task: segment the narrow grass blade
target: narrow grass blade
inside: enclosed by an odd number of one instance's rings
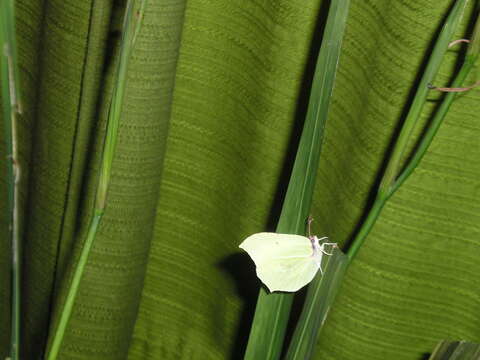
[[[323,139],[324,129],[334,85],[336,72],[347,15],[349,0],[336,0],[331,3],[320,53],[317,61],[306,119],[289,184],[276,231],[282,233],[304,234],[306,222],[310,209]],[[269,294],[263,287],[260,292],[245,356],[245,359],[262,360],[278,359],[280,355],[294,294],[276,293]]]
[[[458,95],[458,93],[447,93],[421,141],[417,149],[412,157],[408,162],[404,169],[395,181],[390,192],[393,194],[413,172],[420,162],[427,150],[449,110],[451,105]],[[468,49],[466,57],[461,68],[451,85],[451,87],[461,87],[469,74],[475,66],[480,54],[480,15],[477,19],[471,42]]]
[[[341,283],[345,270],[352,258],[337,252],[338,262],[332,264],[334,270],[329,266],[323,278],[317,279],[310,285],[305,304],[287,355],[287,360],[307,359],[311,357],[323,321],[328,313],[329,306],[333,301]],[[406,122],[401,133],[410,135],[411,130],[420,115],[421,110],[426,100],[428,82],[435,77],[448,44],[462,14],[465,2],[457,2],[445,24],[423,78]],[[375,222],[385,203],[393,193],[418,164],[433,138],[448,110],[455,96],[454,94],[448,94],[445,99],[430,127],[413,157],[404,174],[391,186],[387,190],[374,204],[357,237],[364,239]],[[469,54],[464,66],[453,84],[461,84],[472,67],[477,55]],[[408,136],[397,142],[397,146],[405,147]],[[394,154],[402,154],[405,148],[397,149]],[[396,158],[393,154],[389,164],[394,164]],[[476,46],[474,41],[471,46]],[[390,184],[390,180],[384,182]],[[389,176],[386,171],[385,176]]]
[[[105,209],[110,181],[112,167],[118,135],[118,131],[127,77],[128,64],[142,20],[145,7],[146,0],[129,0],[126,7],[123,28],[119,59],[116,72],[116,77],[108,115],[106,136],[101,163],[101,167],[96,195],[94,213],[89,228],[88,233],[77,264],[74,270],[68,293],[48,353],[47,360],[53,360],[57,359],[73,308],[83,274],[87,264],[90,251],[92,247]]]
[[[361,227],[348,250],[349,264],[354,259],[369,233],[373,227],[385,204],[397,189],[403,180],[400,178],[401,182],[396,182],[398,177],[401,176],[400,169],[401,162],[412,133],[427,99],[428,92],[431,84],[437,74],[449,44],[462,17],[468,0],[457,0],[454,4],[447,18],[437,39],[424,73],[422,77],[415,95],[414,99],[388,162],[378,190],[376,198]],[[434,136],[432,136],[422,146],[421,151],[426,151]],[[419,160],[414,164],[416,166],[423,155],[413,153],[411,159]],[[435,131],[426,134],[435,135]],[[407,175],[413,171],[412,167]]]
[[[426,102],[430,87],[436,76],[446,53],[454,33],[463,15],[468,0],[457,0],[453,6],[447,18],[437,39],[427,65],[421,79],[414,98],[391,155],[382,179],[379,192],[382,193],[388,192],[399,172],[401,161],[406,149],[407,144],[416,125]]]
[[[454,93],[448,93],[442,103],[438,111],[434,117],[430,126],[422,139],[418,148],[414,155],[393,185],[392,188],[392,195],[403,183],[413,172],[418,165],[425,154],[428,148],[441,125],[451,105],[458,94]],[[464,63],[459,73],[452,84],[452,87],[458,87],[462,85],[474,66],[474,60],[470,59]]]
[[[313,354],[319,331],[324,322],[335,299],[337,293],[340,287],[347,267],[348,261],[348,257],[337,248],[331,256],[327,256],[323,276],[319,273],[309,286],[305,302],[291,342],[288,349],[286,360],[301,360],[310,359]]]
[[[454,341],[444,340],[439,343],[430,357],[429,360],[480,360],[480,344],[476,343],[469,342],[463,341]]]
[[[7,161],[7,179],[8,202],[7,206],[9,233],[9,240],[11,244],[12,258],[11,324],[10,355],[11,360],[19,360],[20,340],[20,282],[21,278],[19,220],[20,215],[19,200],[19,191],[21,170],[18,157],[17,116],[20,112],[20,97],[18,67],[16,52],[16,43],[15,24],[14,5],[12,0],[3,0],[0,4],[0,63],[1,93],[4,123],[4,131]]]
[[[16,31],[15,28],[15,15],[14,0],[3,0],[0,6],[1,6],[0,20],[2,24],[3,39],[2,51],[2,55],[8,59],[9,73],[8,80],[10,92],[9,96],[12,106],[18,114],[22,112],[20,90],[19,69],[17,57]]]

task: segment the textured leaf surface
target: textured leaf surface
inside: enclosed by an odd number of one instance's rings
[[[326,13],[320,0],[228,1],[188,0],[150,1],[132,65],[109,206],[81,288],[77,305],[60,359],[213,359],[240,358],[246,342],[259,286],[250,262],[236,247],[249,234],[272,229],[289,172],[306,102],[300,99],[311,75],[311,40]],[[480,326],[479,238],[480,234],[480,126],[480,90],[472,90],[456,101],[420,167],[389,202],[361,252],[349,269],[336,302],[323,329],[316,351],[318,359],[353,360],[374,359],[421,359],[441,338],[466,338],[479,342]],[[58,0],[44,1],[18,0],[18,42],[25,113],[20,127],[22,139],[21,155],[31,179],[25,185],[26,221],[24,268],[25,353],[28,359],[38,357],[47,339],[49,319],[55,321],[72,264],[79,252],[91,207],[109,92],[123,2]],[[314,231],[343,244],[350,236],[363,213],[371,189],[429,46],[452,0],[399,1],[367,0],[352,2],[331,113],[326,130],[314,205]],[[435,84],[446,85],[458,52],[453,48]],[[2,289],[2,308],[9,294]],[[0,345],[6,341],[2,330]]]

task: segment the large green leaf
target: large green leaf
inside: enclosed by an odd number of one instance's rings
[[[251,313],[240,312],[232,300],[233,283],[214,266],[236,250],[236,244],[247,234],[262,229],[261,223],[252,229],[251,222],[258,219],[265,197],[273,192],[260,177],[269,174],[273,156],[280,150],[274,147],[276,133],[271,129],[264,136],[262,119],[254,121],[260,109],[249,104],[257,97],[232,89],[243,89],[244,73],[258,74],[263,68],[256,62],[240,74],[226,70],[234,59],[229,57],[233,39],[249,36],[252,32],[227,36],[234,24],[223,25],[223,32],[214,32],[223,17],[214,12],[218,6],[194,2],[185,22],[196,30],[195,36],[185,33],[178,77],[167,162],[155,238],[139,317],[130,354],[132,358],[186,358],[191,357],[224,358],[228,350],[237,356],[242,352],[243,338],[231,345],[233,329]],[[325,233],[337,240],[346,240],[357,224],[395,128],[399,120],[422,61],[451,2],[428,2],[415,6],[410,2],[390,4],[370,1],[356,3],[352,10],[340,73],[344,86],[335,97],[333,121],[327,127],[328,151],[320,171],[316,210],[313,214],[320,224],[318,233]],[[431,152],[440,151],[439,143],[447,141],[444,156],[452,151],[448,138],[440,133],[419,171],[413,176],[388,207],[357,262],[353,264],[340,298],[344,305],[334,307],[335,318],[328,322],[318,356],[333,359],[367,358],[369,353],[378,358],[414,358],[429,350],[434,335],[418,332],[424,337],[403,349],[405,338],[412,338],[411,320],[400,322],[401,336],[396,338],[375,325],[379,317],[387,324],[392,316],[400,316],[416,308],[413,304],[401,306],[410,295],[424,299],[423,321],[430,322],[429,301],[432,296],[430,278],[447,255],[452,242],[446,239],[440,242],[441,234],[453,223],[445,217],[445,211],[462,213],[461,208],[451,209],[456,200],[474,207],[475,202],[467,202],[474,192],[475,164],[468,170],[469,180],[463,182],[462,195],[452,197],[447,208],[444,192],[456,184],[436,177],[417,179],[424,169],[436,169],[443,156],[431,163]],[[463,123],[470,121],[473,128],[475,110],[461,105],[462,113],[452,112],[441,131],[463,131],[452,125],[452,119],[461,118]],[[240,274],[240,295],[247,295],[246,306],[249,311],[254,291],[246,291],[248,278]],[[204,62],[217,64],[222,78],[212,77],[199,69],[209,68]],[[460,294],[436,309],[442,315],[444,307],[465,300]],[[408,194],[410,206],[402,212],[397,200]],[[354,335],[359,324],[349,319],[362,315],[363,326],[360,334]],[[478,153],[474,135],[469,135],[469,150]],[[355,290],[364,290],[368,297],[346,297]],[[408,188],[413,184],[426,192],[419,204],[419,193]],[[235,273],[248,264],[230,261]],[[233,48],[248,59],[248,53],[243,55],[245,41]],[[363,314],[368,310],[375,314],[376,308],[382,311],[379,316],[369,318]],[[387,280],[392,288],[384,297],[380,296]],[[432,290],[438,294],[444,294],[443,281]],[[407,284],[417,284],[413,293],[404,293]],[[479,105],[469,93],[461,99]],[[237,20],[248,22],[252,17],[240,14]],[[471,227],[470,238],[462,244],[471,243],[476,233]],[[470,212],[469,224],[475,224],[475,212]],[[444,68],[438,81],[443,82],[448,71]],[[252,110],[242,117],[245,106],[252,106]],[[440,214],[431,213],[432,201]],[[203,49],[201,59],[196,56],[198,47]],[[227,59],[217,56],[221,48]],[[374,252],[368,251],[376,244],[380,248]],[[457,148],[459,158],[466,149]],[[459,270],[454,262],[448,270]],[[405,271],[404,278],[398,276],[399,269]],[[236,10],[242,6],[233,4],[229,9]],[[362,337],[363,346],[354,340]],[[247,118],[250,129],[243,128]],[[218,36],[212,39],[206,35],[212,33]],[[367,265],[371,259],[374,272]],[[398,307],[392,309],[387,299]],[[439,228],[432,232],[431,223]],[[197,105],[194,112],[188,104]],[[392,346],[392,338],[400,341]],[[455,57],[450,56],[447,68]],[[350,340],[348,348],[341,345]],[[442,281],[444,272],[437,275]],[[369,289],[376,285],[376,293]],[[195,91],[181,90],[194,87]],[[364,335],[365,327],[371,331]],[[449,286],[459,286],[452,281]]]
[[[113,170],[114,185],[104,222],[80,289],[80,295],[62,351],[62,359],[120,359],[140,359],[224,359],[242,356],[259,287],[250,261],[238,252],[237,245],[247,234],[273,227],[293,162],[288,157],[298,140],[297,121],[305,116],[305,95],[318,40],[310,43],[327,12],[322,0],[245,1],[241,0],[188,0],[184,19],[184,0],[150,1],[136,54],[132,60],[126,108],[120,131],[119,152]],[[441,338],[480,340],[478,263],[480,224],[478,179],[480,175],[479,89],[470,91],[455,102],[421,165],[390,201],[351,267],[323,330],[317,349],[319,359],[420,359]],[[17,28],[25,115],[21,124],[21,153],[29,183],[23,194],[27,212],[24,266],[25,358],[38,358],[46,341],[50,319],[56,319],[70,265],[78,255],[92,204],[99,155],[118,37],[110,30],[118,30],[124,1],[17,0]],[[343,243],[349,239],[367,206],[370,193],[419,71],[452,0],[352,1],[335,92],[325,138],[314,204],[314,231]],[[434,84],[445,85],[458,56],[454,47]],[[437,105],[430,101],[423,122]],[[166,124],[171,120],[171,131],[166,138]],[[473,12],[471,1],[466,18]],[[168,144],[163,163],[165,138]],[[3,330],[0,343],[6,343]]]
[[[139,317],[130,352],[130,358],[176,358],[223,359],[228,355],[242,358],[258,291],[253,265],[244,254],[239,253],[238,245],[245,236],[264,229],[276,195],[280,201],[283,196],[277,189],[285,154],[295,154],[298,140],[294,137],[292,147],[288,150],[289,135],[293,122],[315,19],[327,15],[318,11],[318,4],[311,2],[301,6],[288,0],[263,4],[252,2],[188,2],[182,48],[179,62],[171,129],[154,238]],[[318,162],[318,149],[323,131],[311,130],[324,124],[312,113],[304,141],[297,172],[286,209],[294,213],[283,216],[278,228],[279,232],[295,232],[304,230],[309,207],[309,193],[314,178],[307,168],[316,166]],[[292,294],[267,295],[262,289],[260,297],[268,303],[259,316],[278,327],[270,331],[282,333],[281,327],[287,320],[284,309],[292,302]],[[269,329],[262,328],[252,334],[261,336],[258,342],[270,342]],[[317,91],[329,93],[332,88],[319,81]],[[269,320],[268,306],[272,306],[279,319]],[[250,358],[265,358],[266,352],[249,353]],[[289,181],[290,168],[285,168],[282,181]],[[242,310],[241,296],[246,296],[247,307]],[[306,113],[301,109],[298,120],[302,123]],[[316,149],[309,154],[308,148],[313,145]],[[277,221],[271,216],[270,227]],[[323,66],[319,67],[319,79],[322,74]],[[328,96],[318,101],[328,102]],[[274,351],[278,353],[278,339]],[[315,105],[311,112],[319,111]]]

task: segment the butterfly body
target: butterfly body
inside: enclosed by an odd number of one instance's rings
[[[251,235],[240,244],[240,248],[244,249],[250,256],[256,265],[256,273],[259,278],[267,287],[271,292],[278,291],[295,292],[310,282],[319,270],[322,271],[321,266],[323,256],[332,254],[325,251],[325,245],[336,246],[336,244],[330,243],[320,243],[324,238],[319,239],[316,236],[308,237],[297,235],[272,233],[264,232]]]

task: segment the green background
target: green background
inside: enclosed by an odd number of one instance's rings
[[[61,352],[60,359],[241,359],[259,287],[252,264],[237,245],[251,233],[274,229],[306,109],[307,95],[327,10],[326,0],[150,0],[130,66],[126,97],[107,208],[82,283]],[[480,341],[480,89],[459,96],[419,168],[391,200],[350,269],[318,343],[316,358],[342,360],[368,359],[419,360],[444,338]],[[21,0],[16,2],[18,42],[24,113],[20,120],[24,241],[23,258],[23,359],[39,359],[58,317],[91,214],[122,17],[125,2],[102,0]],[[327,124],[313,210],[314,232],[343,244],[351,237],[367,207],[369,197],[430,46],[451,4],[452,0],[352,0],[330,116]],[[0,358],[6,357],[8,346],[9,260],[8,243],[0,242]],[[451,50],[436,82],[440,85],[448,84],[461,44]],[[474,11],[472,1],[457,37],[462,37]],[[5,207],[5,176],[0,177],[1,208]],[[439,95],[433,94],[423,121],[434,108]],[[5,210],[1,210],[1,230],[6,231]],[[1,169],[5,168],[5,156],[0,156]],[[479,77],[475,71],[469,82]]]

